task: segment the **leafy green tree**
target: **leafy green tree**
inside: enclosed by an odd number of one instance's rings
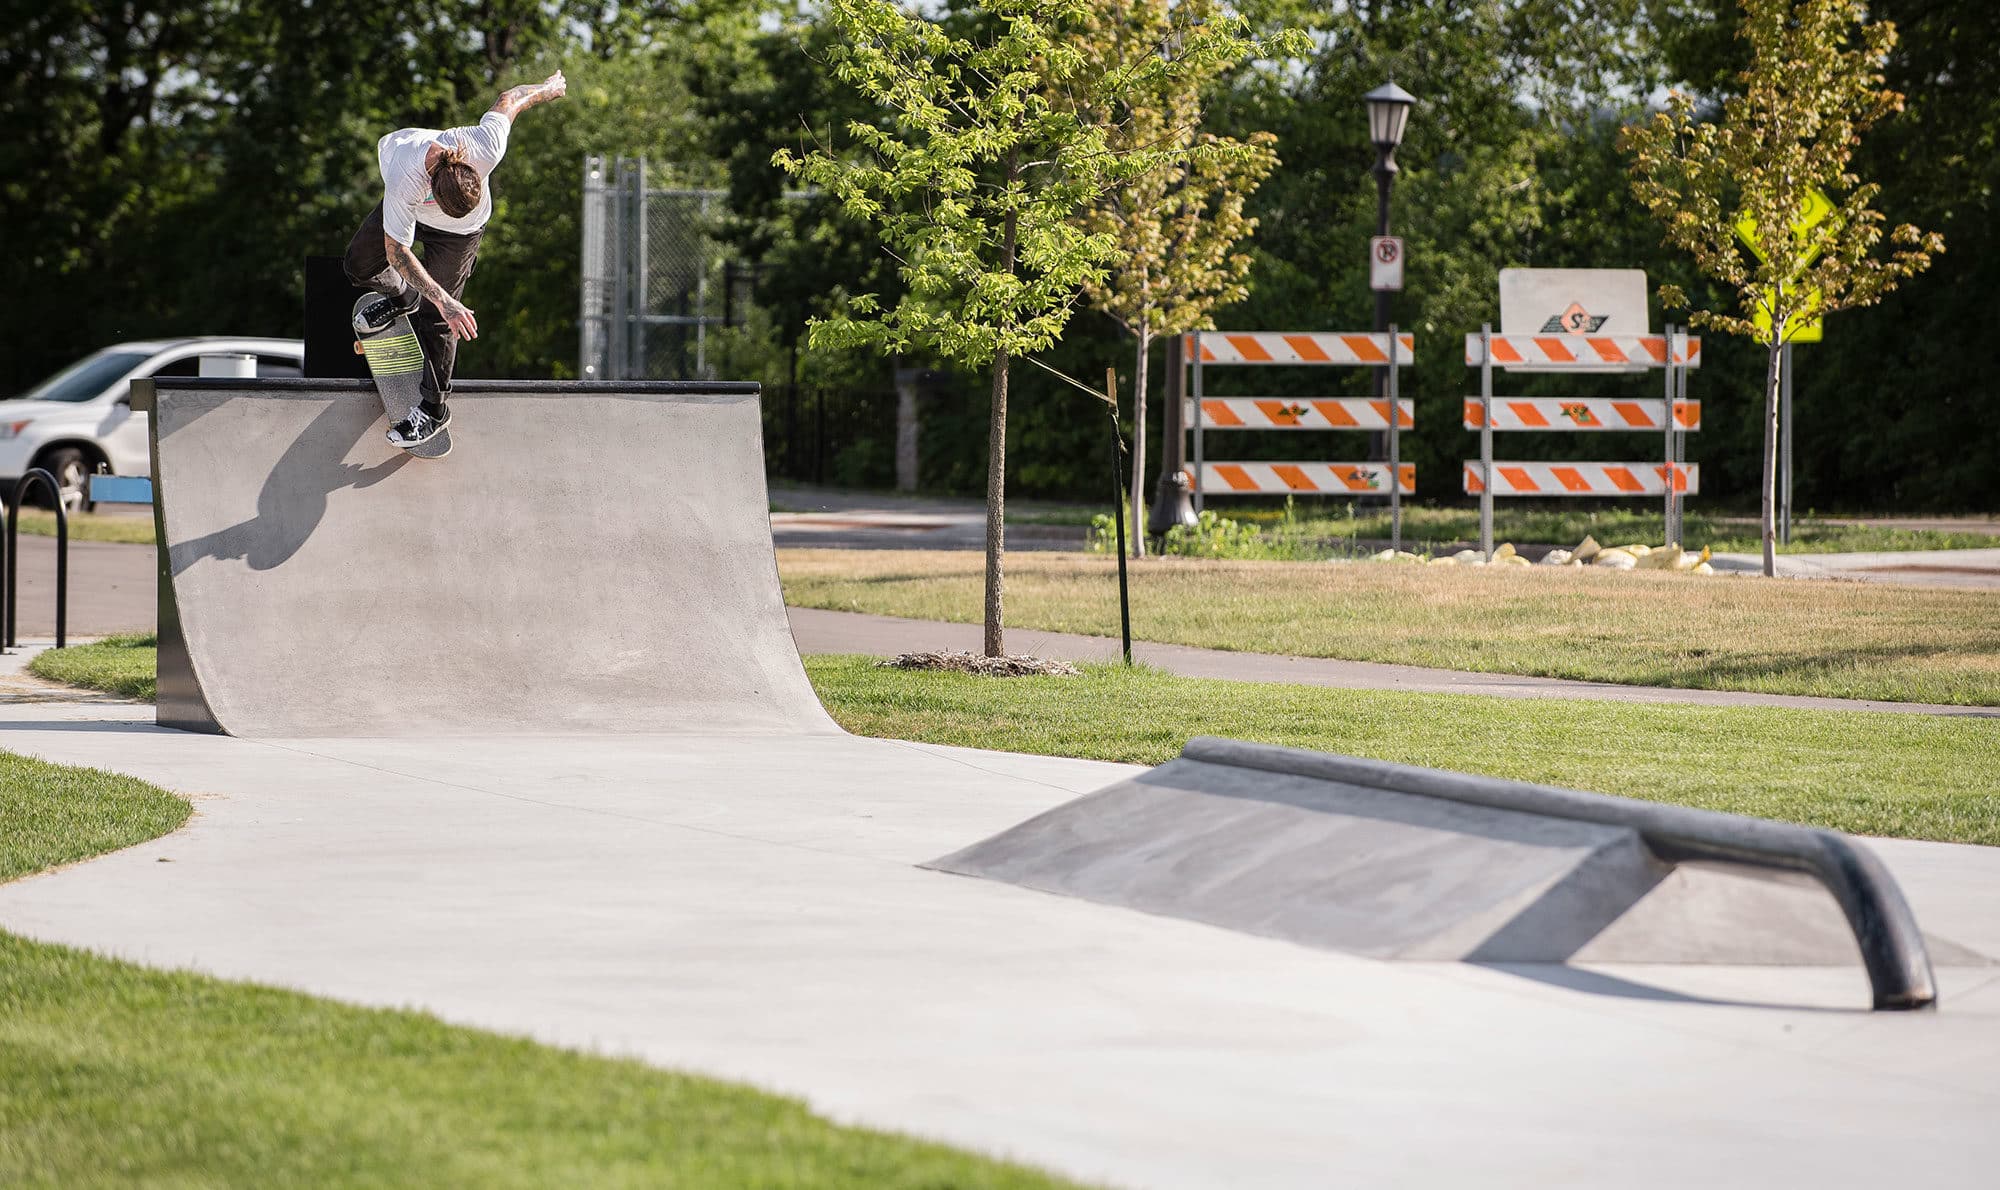
[[[1887,255],[1874,254],[1884,238],[1884,216],[1873,207],[1881,186],[1862,182],[1850,165],[1863,131],[1902,107],[1904,97],[1886,87],[1882,70],[1896,39],[1893,25],[1869,22],[1862,0],[1743,0],[1742,36],[1751,48],[1751,65],[1739,75],[1740,93],[1725,100],[1719,120],[1702,120],[1690,95],[1674,93],[1665,111],[1627,131],[1636,196],[1665,225],[1666,239],[1734,293],[1735,310],[1696,310],[1695,323],[1752,339],[1765,347],[1761,502],[1764,574],[1774,574],[1778,415],[1783,347],[1801,326],[1830,312],[1873,305],[1903,280],[1923,270],[1943,248],[1942,237],[1905,224],[1893,230]],[[1808,225],[1801,217],[1819,191],[1845,194],[1823,218]],[[1686,294],[1670,286],[1661,296],[1668,305],[1687,306]],[[1759,249],[1754,253],[1738,242],[1739,220]]]
[[[1278,163],[1270,132],[1253,132],[1240,141],[1201,131],[1205,92],[1240,63],[1215,60],[1208,71],[1158,72],[1146,86],[1126,86],[1107,95],[1098,80],[1128,73],[1149,59],[1174,56],[1190,30],[1216,19],[1222,8],[1215,0],[1100,0],[1074,28],[1069,41],[1083,53],[1091,75],[1078,89],[1058,94],[1058,103],[1077,97],[1116,104],[1109,110],[1085,110],[1084,117],[1111,128],[1109,147],[1123,153],[1158,145],[1189,144],[1202,148],[1178,169],[1152,170],[1104,192],[1082,219],[1087,231],[1110,236],[1118,249],[1106,278],[1084,285],[1090,303],[1135,338],[1131,478],[1132,552],[1142,557],[1145,547],[1143,504],[1146,478],[1148,365],[1154,337],[1213,326],[1209,311],[1245,297],[1252,258],[1241,246],[1257,225],[1244,211],[1247,198]]]
[[[835,73],[890,115],[885,125],[855,119],[846,130],[859,152],[851,157],[824,147],[801,156],[783,149],[772,158],[785,171],[834,194],[851,215],[876,223],[908,289],[893,307],[865,294],[852,298],[845,311],[812,324],[813,343],[900,352],[918,349],[969,367],[990,366],[984,648],[988,655],[1003,654],[1004,514],[1008,378],[1011,359],[1043,350],[1058,341],[1087,283],[1100,279],[1116,248],[1109,235],[1082,230],[1077,217],[1108,188],[1204,152],[1170,144],[1116,151],[1109,126],[1080,117],[1084,104],[1057,104],[1051,94],[1087,83],[1109,99],[1164,74],[1211,69],[1216,61],[1239,61],[1257,49],[1233,18],[1194,29],[1173,60],[1156,57],[1093,82],[1084,57],[1065,37],[1084,12],[1081,0],[984,0],[969,12],[971,31],[959,34],[884,0],[831,0],[827,15],[844,39],[831,51]]]

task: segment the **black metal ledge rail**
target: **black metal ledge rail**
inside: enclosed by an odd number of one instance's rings
[[[486,394],[504,395],[675,394],[697,397],[761,396],[761,383],[736,381],[566,381],[461,379],[455,382],[454,396]],[[243,392],[269,397],[323,397],[329,394],[377,394],[371,380],[344,378],[270,378],[162,377],[133,382],[132,408],[148,412],[154,407],[156,390]]]
[[[1183,760],[1335,781],[1368,788],[1630,829],[1664,862],[1721,861],[1808,874],[1824,885],[1841,907],[1854,934],[1871,983],[1875,1010],[1901,1010],[1934,1007],[1937,995],[1931,964],[1915,918],[1892,875],[1872,852],[1840,833],[1724,813],[1283,747],[1198,736],[1184,745]]]

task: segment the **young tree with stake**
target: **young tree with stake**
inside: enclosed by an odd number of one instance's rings
[[[1087,230],[1112,235],[1118,251],[1105,279],[1085,285],[1090,305],[1118,323],[1136,341],[1130,490],[1134,556],[1143,556],[1147,412],[1150,349],[1156,336],[1177,334],[1211,326],[1210,311],[1246,297],[1251,257],[1238,249],[1258,223],[1244,213],[1245,201],[1278,164],[1274,135],[1259,132],[1243,142],[1201,133],[1203,91],[1236,63],[1217,61],[1209,72],[1160,73],[1149,84],[1102,97],[1118,104],[1117,110],[1086,112],[1089,118],[1112,126],[1111,145],[1121,151],[1178,142],[1202,148],[1178,169],[1156,170],[1105,191],[1083,218]],[[1176,56],[1188,32],[1216,18],[1221,9],[1216,0],[1100,0],[1071,38],[1098,72],[1116,75],[1142,58]]]
[[[1126,71],[1097,72],[1066,35],[1087,12],[1084,0],[978,0],[965,14],[974,33],[961,35],[887,0],[830,0],[826,13],[845,41],[830,56],[835,73],[882,109],[881,121],[850,123],[851,155],[823,146],[797,154],[781,150],[772,160],[786,171],[831,193],[851,214],[875,224],[908,289],[892,309],[868,294],[855,298],[839,316],[813,321],[809,338],[815,347],[867,347],[886,352],[920,351],[991,372],[984,626],[984,654],[1003,656],[1005,446],[1009,365],[1012,359],[1057,343],[1086,284],[1101,280],[1117,249],[1112,236],[1081,227],[1080,214],[1112,187],[1193,158],[1228,152],[1173,144],[1115,147],[1112,127],[1080,113],[1117,110],[1117,96],[1177,72],[1210,71],[1262,51],[1237,18],[1219,19],[1189,33],[1178,56],[1134,62]],[[1050,96],[1086,90],[1088,102],[1056,103]]]
[[[1633,192],[1665,226],[1665,240],[1691,254],[1701,270],[1735,291],[1735,311],[1695,311],[1695,324],[1752,338],[1767,348],[1761,514],[1763,573],[1774,575],[1778,417],[1783,347],[1799,329],[1824,314],[1874,304],[1903,280],[1925,269],[1944,246],[1941,236],[1903,224],[1887,235],[1893,246],[1885,257],[1873,253],[1884,238],[1884,216],[1871,206],[1881,189],[1850,171],[1861,133],[1903,107],[1903,96],[1886,88],[1882,68],[1896,39],[1893,24],[1869,22],[1863,0],[1743,0],[1744,19],[1738,35],[1749,42],[1753,61],[1738,77],[1741,92],[1724,100],[1719,120],[1701,120],[1692,97],[1676,91],[1664,111],[1624,132],[1624,147],[1632,155]],[[1809,226],[1801,217],[1818,192],[1846,195]],[[1678,287],[1661,290],[1664,305],[1684,308],[1690,304]],[[1758,251],[1739,242],[1738,222]]]

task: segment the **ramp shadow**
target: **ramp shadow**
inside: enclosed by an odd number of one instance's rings
[[[331,493],[347,488],[365,488],[388,478],[412,460],[401,452],[370,467],[344,461],[348,452],[379,419],[373,413],[364,421],[351,402],[330,403],[299,435],[272,468],[259,493],[256,517],[168,548],[169,566],[176,577],[202,559],[243,560],[254,570],[270,570],[289,560],[306,542],[324,518]]]
[[[1863,1016],[1870,1015],[1865,1001],[1851,1007],[1805,1004],[1780,999],[1750,1000],[1733,997],[1700,995],[1644,983],[1601,972],[1564,964],[1544,963],[1478,962],[1474,965],[1528,981],[1586,994],[1626,999],[1708,1006],[1762,1009],[1792,1013],[1820,1013]]]

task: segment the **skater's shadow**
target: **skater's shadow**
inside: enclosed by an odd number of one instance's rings
[[[366,488],[387,478],[410,461],[410,456],[399,451],[379,464],[364,466],[344,461],[349,451],[379,419],[372,405],[365,411],[355,402],[334,401],[313,420],[273,466],[259,494],[256,517],[169,548],[169,564],[176,577],[201,559],[244,560],[252,570],[269,570],[285,563],[304,545],[323,519],[331,493],[346,488]]]

